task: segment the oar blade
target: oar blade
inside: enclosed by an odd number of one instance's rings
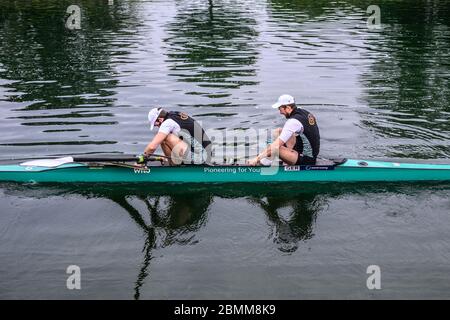
[[[63,157],[65,158],[50,159],[46,159],[36,160],[25,162],[20,164],[21,166],[32,167],[44,167],[53,168],[61,166],[61,165],[74,162],[74,159],[71,157]]]

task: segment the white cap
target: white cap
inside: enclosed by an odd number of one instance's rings
[[[148,119],[150,123],[150,130],[153,130],[155,123],[158,117],[162,110],[162,108],[154,108],[152,109],[151,109],[148,115]]]
[[[272,105],[272,108],[278,109],[280,106],[287,105],[295,104],[295,99],[291,95],[285,94],[279,97],[277,102],[276,103]]]

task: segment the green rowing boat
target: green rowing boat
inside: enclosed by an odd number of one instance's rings
[[[303,166],[288,166],[254,167],[242,165],[192,165],[170,166],[154,163],[144,166],[138,166],[128,157],[119,157],[115,160],[98,158],[68,158],[31,161],[20,164],[10,165],[0,165],[0,182],[43,183],[246,183],[279,182],[393,182],[416,181],[450,181],[450,165],[444,164],[420,164],[391,162],[356,160],[348,159],[319,161],[317,165]]]

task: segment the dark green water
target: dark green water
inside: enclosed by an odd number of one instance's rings
[[[153,135],[146,122],[148,109],[156,105],[187,112],[200,120],[205,128],[238,133],[283,125],[283,119],[270,108],[280,94],[289,93],[318,118],[322,139],[321,155],[371,159],[382,158],[444,163],[450,158],[450,1],[380,1],[382,29],[368,30],[366,10],[371,1],[140,1],[114,0],[112,6],[106,1],[24,0],[0,2],[0,159],[111,152],[140,153]],[[0,185],[0,298],[83,298],[155,299],[256,298],[293,299],[316,298],[450,298],[449,185],[250,186],[180,186],[174,187],[88,186],[24,186]],[[79,265],[82,272],[82,290],[67,290],[65,269],[70,265]],[[65,29],[66,8],[75,3],[82,9],[81,30]],[[382,290],[367,290],[367,266],[380,265]],[[250,141],[249,148],[254,154],[258,146]]]

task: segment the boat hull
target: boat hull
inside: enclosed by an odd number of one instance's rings
[[[308,166],[264,167],[234,166],[183,166],[173,167],[153,166],[146,168],[135,169],[137,168],[105,165],[67,164],[55,168],[35,167],[26,167],[18,165],[8,166],[0,166],[0,181],[6,181],[28,183],[246,183],[285,182],[391,182],[414,181],[450,181],[450,165],[411,164],[356,160],[348,160],[343,164],[336,166]]]

